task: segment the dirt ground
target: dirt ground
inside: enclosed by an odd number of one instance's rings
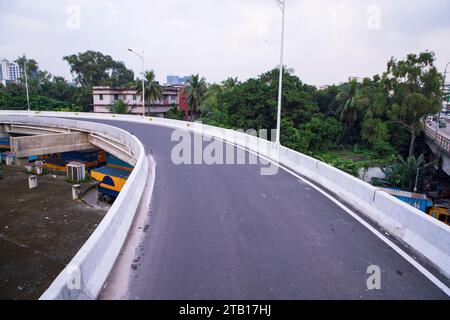
[[[0,181],[0,299],[37,299],[48,287],[56,277],[70,261],[96,228],[106,213],[107,208],[93,208],[81,202],[72,201],[71,184],[65,181],[65,176],[46,175],[38,177],[39,188],[32,190],[28,189],[28,176],[21,167],[6,167],[3,162],[0,167],[3,172],[3,177]]]

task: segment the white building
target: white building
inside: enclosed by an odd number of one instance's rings
[[[130,108],[130,113],[135,114],[143,114],[143,109],[141,95],[137,94],[136,89],[127,89],[106,87],[93,87],[93,111],[97,113],[110,113],[110,107],[119,100],[124,101]],[[162,98],[154,102],[151,105],[147,103],[145,113],[157,117],[164,117],[167,112],[173,107],[179,107],[181,88],[178,86],[163,86]]]
[[[446,113],[446,114],[450,113],[450,83],[445,83],[444,86],[444,90],[443,107],[442,112]]]
[[[329,88],[331,86],[327,85],[320,85],[316,88],[318,89],[316,90],[323,91]]]
[[[0,81],[4,84],[8,83],[9,82],[18,82],[18,81],[23,74],[23,69],[17,63],[11,62],[5,59],[4,59],[0,61]]]

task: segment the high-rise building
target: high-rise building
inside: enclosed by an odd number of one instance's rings
[[[168,75],[167,78],[167,84],[171,85],[175,85],[184,84],[189,80],[192,78],[190,76],[180,77],[176,75]]]
[[[4,80],[8,78],[8,76],[9,62],[6,60],[4,59],[0,61],[0,80]]]
[[[2,59],[0,62],[0,81],[5,84],[9,82],[13,82],[14,83],[18,81],[23,74],[23,68],[16,63],[14,62],[10,62],[6,59]]]
[[[442,112],[447,113],[445,114],[450,114],[450,82],[446,82],[444,85],[443,98],[443,107]]]

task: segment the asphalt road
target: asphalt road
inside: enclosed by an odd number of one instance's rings
[[[396,252],[333,202],[308,185],[282,170],[273,176],[260,176],[260,165],[174,165],[171,160],[171,152],[176,143],[171,141],[171,129],[124,122],[111,122],[115,126],[120,127],[136,135],[152,153],[156,163],[156,177],[149,228],[132,271],[129,294],[129,299],[447,299],[446,295]],[[381,267],[381,290],[367,290],[367,269],[371,264]]]

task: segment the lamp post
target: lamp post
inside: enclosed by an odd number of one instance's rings
[[[443,88],[442,92],[443,96],[443,99],[445,99],[445,95],[444,97],[445,91],[446,77],[447,73],[447,69],[450,64],[450,61],[449,61],[446,66],[445,68],[444,75]]]
[[[146,110],[145,109],[145,66],[144,51],[142,51],[142,56],[131,49],[128,49],[128,50],[136,55],[141,59],[142,63],[142,92],[143,116],[145,117]]]
[[[419,177],[420,167],[417,168],[415,183],[414,190],[415,194],[418,190],[418,181]]]
[[[276,146],[280,144],[281,132],[281,111],[282,101],[283,79],[283,72],[284,64],[283,66],[284,50],[284,42],[285,20],[285,12],[286,0],[275,0],[281,11],[282,15],[282,19],[281,42],[280,64],[279,71],[279,86],[278,97],[277,120],[276,142]]]
[[[25,85],[26,89],[27,107],[27,111],[30,112],[31,110],[30,106],[29,91],[28,84],[27,67],[27,61],[25,53],[23,56],[24,60],[24,69]]]
[[[445,87],[446,79],[447,69],[450,64],[450,60],[445,67],[444,75],[442,91],[442,105],[444,105],[445,99],[445,95],[444,97],[445,91]],[[440,118],[442,110],[442,109],[439,111],[437,124],[436,129],[437,132],[439,130],[440,122]]]

